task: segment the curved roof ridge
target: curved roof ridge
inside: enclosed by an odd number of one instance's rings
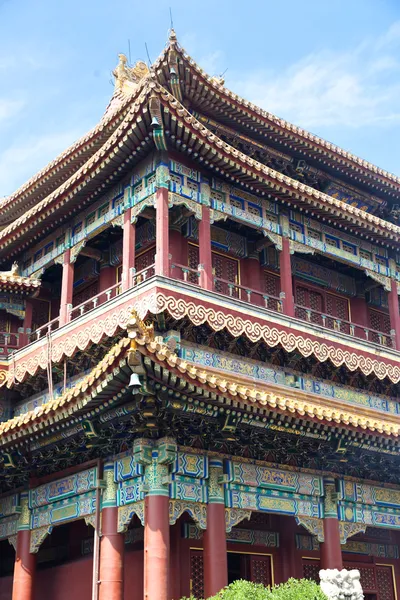
[[[309,196],[314,197],[323,201],[332,206],[335,206],[349,215],[357,216],[368,224],[373,224],[394,233],[400,237],[400,226],[394,224],[372,214],[350,205],[327,194],[309,186],[277,171],[253,159],[224,141],[209,129],[187,110],[181,102],[165,88],[159,84],[161,90],[161,96],[168,96],[163,100],[168,102],[177,112],[178,116],[184,117],[184,124],[189,123],[204,136],[207,136],[208,142],[214,146],[218,152],[223,148],[227,154],[231,154],[234,159],[239,159],[243,162],[269,177],[287,185],[296,190],[297,194],[303,192]]]
[[[135,103],[131,106],[126,115],[122,121],[111,135],[99,149],[76,171],[65,181],[37,204],[0,231],[0,240],[5,237],[20,226],[29,218],[43,209],[58,196],[66,191],[69,185],[75,182],[79,177],[87,172],[99,158],[103,158],[103,156],[112,144],[122,133],[126,127],[131,121],[140,106],[142,105],[145,98],[151,91],[151,87],[147,80],[147,85],[143,87],[139,96],[135,99]]]
[[[26,192],[37,184],[36,189],[44,182],[43,178],[47,175],[64,160],[70,157],[81,147],[88,143],[101,130],[108,126],[112,120],[116,118],[119,113],[123,113],[129,106],[135,97],[139,96],[148,79],[148,77],[140,81],[137,87],[131,93],[119,94],[118,103],[113,110],[109,110],[113,99],[117,95],[114,93],[106,110],[98,123],[91,129],[63,151],[55,158],[23,184],[12,194],[0,199],[0,212],[3,217],[5,212],[14,208],[14,203],[22,199]],[[68,178],[58,186],[59,188]],[[116,128],[120,127],[117,124]]]
[[[291,132],[307,139],[307,140],[320,145],[332,152],[336,153],[342,158],[350,160],[367,169],[373,173],[389,180],[400,187],[400,178],[392,173],[383,169],[364,159],[312,133],[301,127],[297,126],[286,120],[273,114],[249,101],[232,91],[224,85],[220,83],[221,79],[208,75],[177,41],[175,42],[174,49],[181,54],[198,73],[206,79],[210,86],[220,93],[221,91],[229,97],[245,107],[255,112],[260,116]]]

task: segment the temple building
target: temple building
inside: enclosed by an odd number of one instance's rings
[[[173,30],[163,52],[151,68],[141,61],[132,66],[122,54],[114,72],[115,90],[100,123],[0,204],[0,600],[179,600],[182,596],[209,597],[239,577],[268,585],[293,577],[318,579],[319,568],[359,568],[366,600],[400,600],[400,402],[400,179],[395,176],[263,110],[228,90],[222,77],[208,76],[179,44]]]

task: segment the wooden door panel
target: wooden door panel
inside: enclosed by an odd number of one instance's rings
[[[146,278],[147,279],[154,275],[154,266],[147,270],[150,265],[154,265],[155,260],[156,249],[157,248],[153,247],[136,257],[135,262],[135,268],[137,273],[147,268]]]
[[[250,558],[250,580],[254,583],[258,583],[262,584],[267,587],[272,585],[272,579],[271,560],[269,556],[251,555]]]
[[[190,550],[190,589],[191,593],[194,597],[199,599],[204,598],[204,573],[203,552],[200,550]]]
[[[238,297],[239,293],[238,287],[229,285],[229,283],[236,284],[238,283],[238,261],[229,257],[214,253],[212,253],[212,264],[216,279],[215,284],[215,290],[228,296]]]

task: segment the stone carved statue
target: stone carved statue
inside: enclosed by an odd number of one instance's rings
[[[326,570],[321,570],[319,574],[321,582],[321,589],[328,598],[330,600],[364,600],[364,596],[360,582],[360,572],[357,570],[348,570],[344,569],[340,571],[336,569],[330,569]]]

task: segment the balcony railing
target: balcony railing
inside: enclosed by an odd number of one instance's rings
[[[309,323],[313,324],[342,333],[389,347],[395,348],[395,334],[393,330],[390,334],[386,334],[365,326],[329,315],[297,304],[295,307],[295,316],[300,319]]]
[[[296,304],[295,309],[295,317],[306,323],[315,325],[360,339],[391,348],[396,349],[394,330],[389,334],[321,312]],[[284,300],[283,293],[279,296],[264,293],[249,287],[218,277],[213,277],[213,291],[234,299],[278,313],[284,314]],[[0,356],[7,355],[25,345],[50,335],[54,331],[60,327],[60,319],[58,317],[39,327],[34,332],[18,333],[0,332]],[[68,322],[87,314],[116,297],[122,292],[122,284],[119,282],[74,307],[70,306],[68,312]],[[202,270],[174,263],[171,266],[171,274],[173,279],[180,280],[198,286],[201,282]],[[151,264],[137,273],[133,268],[130,274],[129,289],[132,289],[151,278],[155,272],[155,265]]]
[[[8,356],[10,353],[19,348],[20,340],[20,333],[2,332],[0,330],[0,356]]]

